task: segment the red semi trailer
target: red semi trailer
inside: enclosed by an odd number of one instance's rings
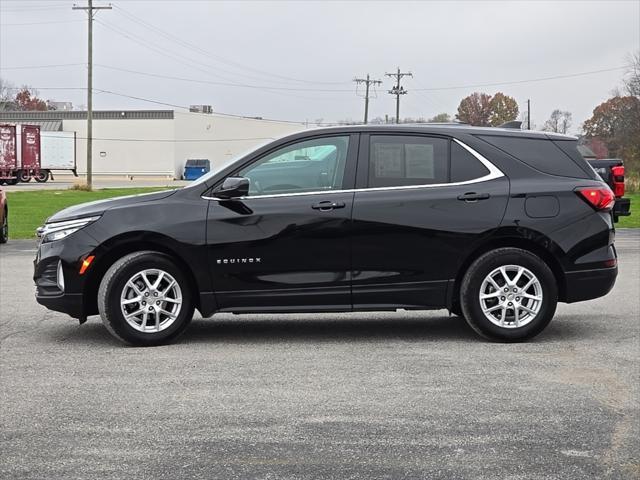
[[[26,182],[30,181],[32,177],[38,179],[42,177],[41,168],[41,148],[40,127],[33,125],[7,125],[0,125],[0,183],[6,183],[12,185],[19,181]]]
[[[0,183],[16,184],[18,180],[16,174],[17,172],[17,164],[16,125],[0,125]]]
[[[22,182],[28,182],[32,177],[36,177],[40,172],[41,148],[40,127],[31,125],[21,125],[21,136],[20,169],[18,172],[18,179]]]

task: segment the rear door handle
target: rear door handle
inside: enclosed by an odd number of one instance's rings
[[[475,202],[479,200],[483,200],[491,198],[489,197],[491,196],[487,193],[468,192],[458,196],[458,200],[469,202]]]
[[[318,203],[311,206],[312,209],[316,210],[325,211],[329,211],[335,209],[344,208],[346,203],[342,202],[322,201]]]

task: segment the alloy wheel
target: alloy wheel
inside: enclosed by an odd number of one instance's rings
[[[136,330],[145,333],[156,333],[168,328],[176,321],[182,307],[182,293],[179,283],[168,273],[159,269],[145,269],[132,276],[126,283],[122,291],[120,302],[122,314],[129,325]]]
[[[535,275],[528,269],[518,265],[504,265],[493,270],[486,276],[481,285],[479,296],[480,304],[485,317],[494,324],[503,328],[518,328],[526,325],[533,321],[540,312],[543,302],[543,292],[541,283]]]

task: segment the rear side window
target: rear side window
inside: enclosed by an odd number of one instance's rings
[[[539,171],[553,175],[578,178],[589,178],[583,169],[578,166],[575,162],[550,140],[546,139],[535,139],[515,137],[487,136],[478,136],[482,139],[525,163]]]
[[[374,135],[370,137],[369,187],[384,187],[435,184],[447,183],[449,175],[448,168],[448,140],[440,138],[433,138],[417,136],[394,136]]]
[[[566,154],[578,165],[582,167],[590,178],[597,180],[601,179],[600,177],[590,164],[584,159],[578,148],[578,140],[554,140],[554,144],[557,146]]]
[[[477,179],[485,176],[490,173],[488,169],[470,153],[456,142],[451,142],[451,182],[462,182]]]

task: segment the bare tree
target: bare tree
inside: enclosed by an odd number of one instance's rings
[[[571,126],[572,124],[572,114],[567,111],[562,111],[556,108],[551,114],[550,118],[543,124],[542,130],[552,132],[566,134]]]
[[[623,82],[627,95],[638,97],[640,97],[640,51],[638,51],[629,55],[627,70]]]
[[[14,110],[15,106],[15,97],[16,89],[12,83],[0,77],[0,111]]]

